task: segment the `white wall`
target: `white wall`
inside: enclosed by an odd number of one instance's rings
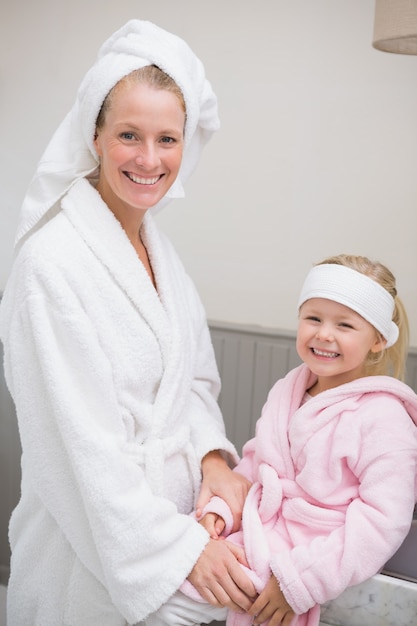
[[[18,209],[38,158],[51,134],[71,105],[79,82],[95,58],[97,48],[110,33],[132,17],[149,19],[185,38],[203,60],[219,99],[222,129],[212,141],[188,186],[186,199],[171,204],[157,219],[174,241],[198,287],[211,319],[295,329],[295,306],[300,285],[310,265],[328,255],[341,252],[361,253],[381,260],[393,269],[410,316],[413,346],[417,346],[417,305],[416,288],[417,250],[417,58],[383,53],[371,48],[374,0],[211,0],[205,3],[194,0],[117,0],[47,0],[2,2],[0,17],[0,289],[4,286],[10,267]]]

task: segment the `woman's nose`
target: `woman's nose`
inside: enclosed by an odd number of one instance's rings
[[[160,160],[157,148],[152,142],[148,144],[142,144],[135,159],[136,163],[140,166],[147,169],[153,169],[160,164]]]

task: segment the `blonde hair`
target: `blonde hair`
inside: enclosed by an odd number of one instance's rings
[[[107,95],[103,102],[96,121],[96,130],[100,130],[104,125],[107,112],[111,108],[114,95],[122,88],[130,85],[141,84],[146,84],[155,89],[169,91],[176,95],[185,114],[186,110],[185,100],[181,91],[178,85],[170,76],[154,65],[148,65],[133,71],[117,82]]]
[[[389,292],[394,300],[393,320],[399,329],[399,337],[394,345],[376,353],[369,353],[365,365],[367,375],[390,375],[401,380],[404,380],[406,359],[409,345],[409,327],[407,315],[403,304],[397,293],[395,277],[389,269],[380,262],[372,261],[366,257],[342,254],[325,259],[316,265],[335,264],[342,265],[357,271],[373,279]]]

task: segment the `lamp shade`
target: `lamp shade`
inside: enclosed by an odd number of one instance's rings
[[[373,40],[373,47],[379,50],[393,53],[406,54],[417,54],[417,0],[376,0],[375,5],[374,33]]]

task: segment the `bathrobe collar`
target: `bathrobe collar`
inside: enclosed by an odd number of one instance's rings
[[[390,394],[400,399],[413,422],[417,427],[417,394],[405,383],[391,376],[381,375],[362,377],[323,392],[311,398],[307,404],[322,407],[330,406],[335,403],[344,403],[357,402],[358,398],[367,394],[376,394],[385,393]],[[292,415],[298,407],[300,412],[310,410],[306,405],[300,406],[302,398],[306,390],[311,387],[317,379],[307,365],[303,364],[288,373],[284,380],[293,385],[293,392],[289,401],[289,409]]]
[[[61,202],[64,213],[95,256],[108,270],[153,332],[160,346],[164,372],[155,402],[154,411],[156,418],[154,425],[156,435],[169,420],[168,407],[175,406],[175,398],[179,391],[178,386],[184,383],[184,379],[191,378],[190,364],[186,363],[185,356],[190,353],[186,346],[191,340],[190,331],[185,320],[179,315],[177,298],[180,297],[175,284],[177,278],[172,269],[167,268],[166,249],[161,240],[152,216],[148,213],[143,220],[141,233],[150,257],[158,289],[156,291],[144,267],[140,261],[123,228],[92,185],[85,179],[80,179]],[[183,381],[178,381],[178,371],[184,372]]]
[[[94,254],[106,267],[147,321],[150,327],[154,328],[158,337],[168,335],[166,329],[168,320],[166,308],[170,302],[170,293],[166,294],[169,285],[164,285],[164,276],[160,276],[157,250],[149,251],[154,269],[156,282],[162,282],[161,289],[166,295],[164,304],[155,289],[142,263],[138,262],[138,258],[136,253],[120,223],[102,200],[100,195],[86,179],[80,179],[62,201],[62,209],[77,231]],[[150,216],[145,216],[142,228],[142,235],[149,248],[155,245],[156,233]],[[146,288],[146,297],[143,296]]]

